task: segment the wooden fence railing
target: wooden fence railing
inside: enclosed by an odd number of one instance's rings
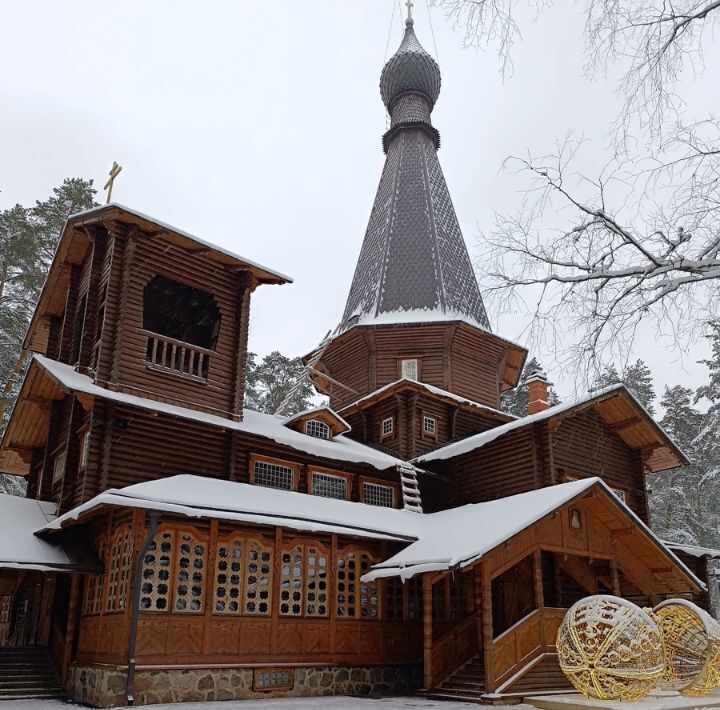
[[[490,650],[485,653],[491,657],[491,679],[492,691],[496,690],[541,654],[555,651],[557,631],[567,610],[548,607],[544,607],[533,611],[495,639]]]
[[[432,642],[432,666],[430,672],[425,680],[425,687],[432,688],[436,686],[463,664],[469,660],[479,652],[477,621],[479,613],[475,612],[450,628]]]
[[[206,381],[208,373],[210,356],[212,351],[164,336],[152,333],[146,333],[147,337],[146,362],[150,368],[202,381]]]

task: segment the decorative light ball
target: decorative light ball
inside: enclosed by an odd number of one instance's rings
[[[648,613],[629,601],[614,596],[598,595],[582,599],[569,609],[558,631],[557,650],[561,668],[575,688],[587,696],[603,700],[633,700],[641,698],[656,686],[665,668],[662,637],[659,627]]]
[[[679,690],[686,695],[698,696],[707,694],[720,685],[720,624],[702,609],[689,601],[681,599],[670,599],[655,607],[653,614],[662,632],[665,647],[666,667],[661,683],[663,687]]]

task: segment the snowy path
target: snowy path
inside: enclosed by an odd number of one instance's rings
[[[388,698],[375,700],[346,697],[323,697],[267,700],[258,700],[188,703],[139,706],[147,710],[477,710],[478,705],[459,702],[433,701],[420,698]],[[26,700],[22,701],[0,701],[0,710],[67,710],[84,707],[56,700]],[[529,710],[530,706],[524,705],[514,705],[513,710]]]

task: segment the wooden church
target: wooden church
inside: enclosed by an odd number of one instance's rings
[[[707,602],[705,563],[713,551],[669,548],[649,529],[646,477],[688,463],[683,453],[622,385],[550,408],[543,374],[531,378],[528,414],[520,419],[499,410],[500,393],[517,385],[526,350],[492,332],[438,159],[439,135],[430,118],[440,92],[440,68],[418,41],[409,17],[401,45],[382,70],[380,89],[391,123],[383,138],[386,161],[342,319],[332,334],[306,359],[308,375],[329,404],[291,416],[255,412],[243,407],[251,297],[255,289],[291,279],[130,208],[113,203],[69,217],[24,343],[34,354],[0,447],[0,470],[27,478],[27,498],[0,496],[0,696],[34,697],[62,692],[96,706],[329,694],[386,695],[420,691],[440,697],[511,701],[527,694],[567,689],[555,655],[555,633],[566,609],[582,596],[606,591],[646,605],[671,596]]]

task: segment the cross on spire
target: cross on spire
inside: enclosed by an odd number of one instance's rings
[[[407,8],[407,17],[405,22],[406,26],[413,26],[414,22],[412,15],[414,4],[411,0],[406,0],[405,4]]]
[[[109,204],[111,202],[112,190],[114,181],[122,170],[122,166],[121,166],[115,161],[113,161],[113,165],[109,173],[109,178],[105,185],[103,189],[108,191],[106,204]]]

